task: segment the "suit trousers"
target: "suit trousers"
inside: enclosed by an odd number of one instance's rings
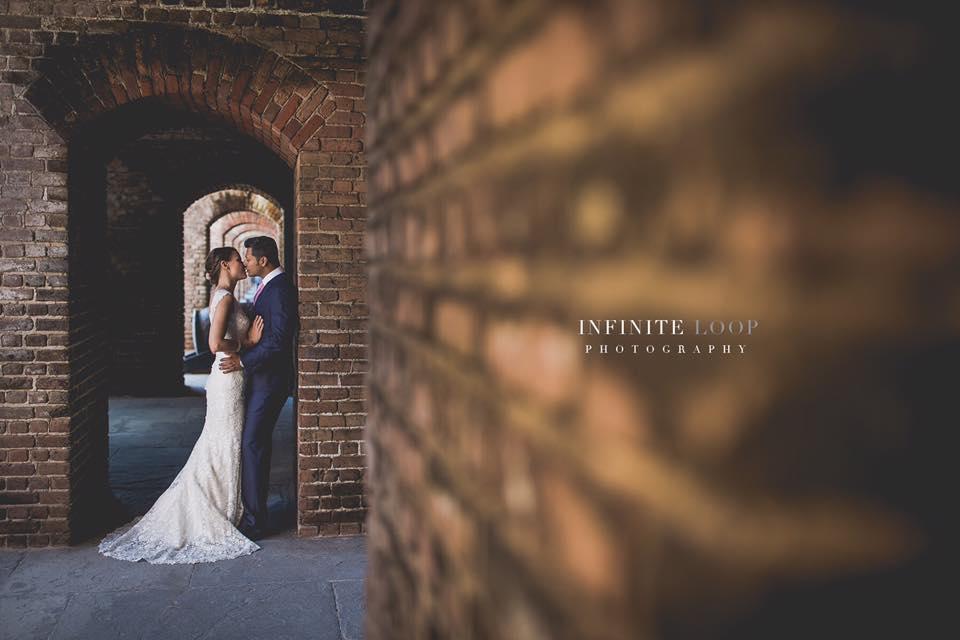
[[[241,522],[247,526],[262,530],[268,530],[267,498],[269,487],[269,478],[272,449],[272,435],[279,415],[289,395],[287,388],[259,390],[255,387],[249,390],[242,436],[242,459],[241,463],[243,516]]]

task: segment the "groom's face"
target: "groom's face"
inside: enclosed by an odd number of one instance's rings
[[[260,264],[267,262],[266,258],[257,258],[254,254],[251,248],[246,248],[244,262],[247,273],[249,277],[259,276],[262,274],[267,264]]]

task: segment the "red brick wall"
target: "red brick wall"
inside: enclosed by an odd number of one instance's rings
[[[933,633],[934,572],[952,541],[941,512],[948,499],[945,448],[951,363],[960,350],[956,322],[943,319],[957,298],[957,190],[934,151],[951,154],[953,147],[948,39],[924,9],[870,10],[865,3],[685,3],[606,0],[595,2],[428,2],[383,0],[370,7],[368,104],[370,324],[367,638],[388,638],[915,637]],[[654,318],[760,320],[744,357],[586,354],[578,320]]]
[[[98,283],[108,253],[101,251],[107,193],[95,163],[83,162],[117,141],[134,139],[172,111],[201,113],[205,123],[241,131],[286,161],[289,191],[304,191],[285,207],[296,212],[296,229],[286,228],[287,241],[296,241],[293,262],[306,294],[303,345],[318,350],[302,356],[300,398],[300,534],[307,535],[360,531],[363,459],[359,452],[364,418],[361,375],[365,364],[365,278],[361,265],[348,263],[347,255],[358,256],[364,203],[362,141],[363,110],[362,41],[365,20],[361,3],[310,3],[296,9],[276,3],[207,3],[197,7],[138,2],[36,2],[0,1],[0,133],[0,216],[3,257],[2,341],[4,374],[0,442],[0,544],[12,546],[60,544],[95,531],[105,483],[107,338],[100,313],[106,293]],[[198,197],[236,182],[256,184],[247,174],[210,180],[212,167],[197,173],[197,189],[174,189],[184,197],[168,210],[175,219]],[[69,199],[66,187],[68,150],[74,173]],[[347,173],[351,180],[324,180],[323,172]],[[313,260],[329,251],[342,253],[319,266]],[[293,168],[306,173],[294,183]],[[176,334],[181,334],[178,302]]]
[[[328,535],[359,533],[365,530],[366,503],[363,484],[366,464],[363,431],[366,421],[364,377],[367,370],[367,320],[365,259],[362,254],[362,240],[365,227],[365,175],[361,126],[336,125],[353,131],[352,139],[320,139],[317,150],[302,152],[296,169],[297,199],[296,215],[301,332],[299,346],[298,461],[300,529],[302,533]],[[342,122],[361,123],[363,114],[362,85],[357,84],[352,96],[337,97],[338,111],[332,117]]]

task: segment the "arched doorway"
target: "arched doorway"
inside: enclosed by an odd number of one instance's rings
[[[162,136],[155,123],[187,118],[195,131],[224,127],[273,154],[285,168],[289,190],[297,195],[284,208],[297,221],[284,227],[287,257],[307,301],[301,307],[297,422],[298,534],[306,535],[362,532],[363,423],[362,374],[366,367],[364,345],[366,306],[356,292],[365,280],[360,259],[363,210],[360,129],[346,124],[363,94],[346,85],[329,87],[289,60],[257,46],[199,30],[155,25],[133,27],[121,34],[83,34],[77,42],[51,45],[37,65],[38,77],[23,94],[65,144],[67,252],[62,264],[50,262],[68,309],[67,331],[50,356],[63,359],[63,404],[49,410],[66,444],[43,470],[44,480],[58,490],[46,524],[23,523],[28,545],[77,541],[104,528],[101,512],[107,503],[107,397],[111,382],[110,350],[111,326],[107,313],[112,293],[104,275],[112,273],[106,240],[110,170],[102,151],[142,137],[143,132]],[[216,181],[187,179],[189,196],[169,207],[176,217],[201,196],[230,183],[255,184],[264,167],[256,166],[253,175],[226,176]],[[175,327],[176,344],[183,344],[183,303],[163,307],[162,325]],[[320,174],[335,163],[338,175],[352,174],[358,185],[348,193],[334,190]],[[183,256],[176,248],[173,275],[181,283]],[[129,305],[144,316],[161,307]],[[339,290],[347,294],[341,304],[322,305],[319,301],[340,298]],[[320,496],[336,496],[337,506],[330,499],[321,504]],[[324,445],[334,441],[337,452]]]
[[[184,383],[192,395],[182,403],[186,418],[175,427],[173,441],[199,433],[202,426],[197,410],[202,402],[213,357],[204,343],[195,346],[193,338],[194,328],[207,328],[209,320],[206,312],[211,286],[205,277],[203,260],[211,248],[233,246],[242,256],[245,251],[243,244],[248,237],[265,235],[277,242],[284,265],[294,264],[294,259],[284,250],[291,247],[283,232],[294,224],[288,213],[293,209],[287,194],[277,188],[266,190],[266,184],[260,188],[249,185],[235,185],[209,193],[193,202],[183,214],[182,225],[184,269],[183,274],[184,326]],[[293,524],[296,510],[296,457],[295,402],[292,396],[284,406],[273,432],[268,501],[271,521],[276,529],[284,529]],[[164,464],[164,458],[178,462],[187,458],[188,450],[165,447],[153,449],[165,455],[145,456],[155,468],[153,477],[163,478],[159,483],[147,476],[146,481],[165,489],[170,469],[180,469],[180,464]],[[260,278],[250,278],[239,281],[234,293],[245,312],[252,316],[253,295]],[[125,457],[137,459],[135,452],[121,450],[118,455],[111,446],[111,487],[115,494],[123,489],[113,478],[123,479]],[[129,429],[121,420],[131,409],[129,401],[111,399],[111,439],[119,429]],[[152,435],[141,432],[136,436],[149,447]],[[270,193],[282,194],[280,200]],[[119,412],[114,412],[114,406],[121,407]],[[247,163],[255,159],[248,156]]]
[[[77,235],[91,250],[76,257],[101,254],[101,264],[90,265],[86,296],[99,302],[89,313],[96,314],[104,331],[98,338],[107,404],[108,489],[119,505],[117,520],[142,514],[166,488],[186,460],[204,424],[204,384],[193,385],[193,395],[184,390],[182,316],[185,275],[181,270],[189,257],[202,262],[207,250],[206,242],[197,255],[182,252],[183,236],[188,235],[184,217],[176,212],[201,194],[231,179],[240,179],[264,193],[275,193],[274,230],[283,226],[283,211],[292,211],[293,171],[272,152],[226,128],[160,104],[134,104],[119,108],[78,129],[71,144],[71,173],[82,187],[75,190],[90,203],[72,212],[85,222]],[[295,505],[294,464],[294,406],[291,400],[276,428],[271,484],[278,494],[270,499],[276,510],[276,524],[290,524],[290,508]],[[96,511],[91,526],[110,520],[110,514]],[[209,235],[210,225],[206,224],[202,235]],[[106,497],[99,504],[111,505]]]

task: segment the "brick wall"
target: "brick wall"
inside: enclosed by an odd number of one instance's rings
[[[201,129],[224,126],[278,155],[286,164],[287,211],[296,211],[297,228],[285,227],[286,242],[297,242],[290,252],[308,299],[302,344],[317,350],[301,360],[303,402],[299,410],[301,500],[298,531],[304,535],[360,532],[363,458],[359,451],[364,417],[361,373],[365,365],[363,270],[344,256],[357,254],[364,207],[362,38],[365,27],[362,2],[199,2],[87,1],[1,0],[0,5],[0,213],[3,257],[2,339],[4,408],[0,424],[0,544],[11,546],[60,544],[96,532],[99,505],[105,505],[107,338],[102,317],[107,252],[101,251],[107,201],[106,174],[87,160],[135,139],[151,128],[169,129],[182,112],[198,114]],[[269,171],[255,162],[247,173],[211,179],[216,162],[195,173],[195,189],[169,210],[176,218],[198,197],[238,182],[253,185]],[[312,261],[327,250],[343,252],[319,268]],[[347,182],[322,177],[340,171],[351,176]],[[154,193],[190,192],[153,184]],[[305,176],[294,182],[294,167],[306,167]],[[176,304],[176,335],[180,335],[180,303]],[[319,496],[337,496],[339,508]],[[264,190],[284,201],[273,185]]]
[[[31,540],[36,544],[64,544],[68,530],[69,473],[68,450],[70,375],[67,359],[68,330],[67,261],[66,148],[61,138],[36,113],[32,106],[16,96],[13,84],[0,84],[0,327],[0,524],[0,539],[19,541]],[[4,57],[7,70],[12,66]],[[13,69],[22,64],[14,60]]]
[[[367,243],[370,277],[368,638],[910,637],[934,624],[931,578],[953,534],[945,530],[947,385],[959,345],[956,324],[943,315],[957,300],[957,191],[935,154],[952,150],[948,41],[926,9],[882,9],[868,15],[862,3],[680,3],[607,0],[596,2],[383,2],[370,7],[367,147],[371,188]],[[586,355],[579,319],[759,319],[744,358]]]
[[[299,426],[298,461],[300,532],[308,534],[333,535],[365,532],[366,501],[363,482],[366,464],[363,430],[366,420],[364,376],[367,370],[367,320],[365,259],[361,251],[365,226],[365,174],[361,127],[346,125],[363,121],[362,89],[358,88],[356,96],[337,97],[339,111],[332,116],[345,124],[337,126],[354,131],[352,139],[321,139],[316,149],[301,153],[296,169],[297,197],[296,214],[300,316],[298,422]]]

